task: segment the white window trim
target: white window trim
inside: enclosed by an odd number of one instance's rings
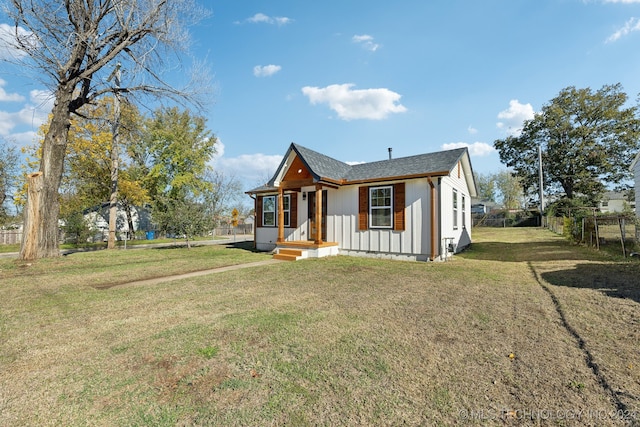
[[[466,228],[466,196],[467,195],[463,194],[461,196],[461,202],[462,222],[462,227],[465,228]]]
[[[285,221],[284,222],[284,227],[290,227],[291,207],[291,194],[287,194],[283,196],[283,207],[288,205],[288,208],[284,208],[283,211]],[[288,199],[288,204],[284,202]],[[276,216],[277,218],[277,214],[276,212]],[[277,201],[277,196],[276,199]]]
[[[452,198],[453,198],[452,202],[453,216],[453,229],[456,230],[458,229],[458,191],[457,189],[453,189]]]
[[[369,229],[393,229],[394,215],[393,206],[394,200],[393,185],[386,186],[369,187]],[[387,187],[390,191],[390,205],[383,207],[375,206],[377,207],[372,206],[372,194],[374,190],[387,189]],[[373,225],[373,210],[381,210],[383,209],[388,209],[390,213],[390,224],[387,226]]]
[[[276,227],[277,225],[277,196],[273,195],[269,196],[263,196],[262,209],[262,226],[265,227]],[[269,198],[273,198],[273,205],[274,209],[273,211],[269,210],[268,211],[265,209],[266,203],[265,204],[266,199],[271,199]],[[265,218],[265,214],[272,212],[273,212],[273,216],[274,220],[273,219],[273,224],[266,224]]]
[[[278,227],[278,195],[271,195],[269,196],[263,196],[262,221],[262,227]],[[272,212],[265,210],[265,199],[273,197],[274,203],[273,202],[274,210],[274,225],[267,225],[265,222],[265,213]],[[283,199],[288,199],[288,209],[284,209],[283,213],[288,213],[288,215],[285,215],[285,227],[290,227],[291,205],[291,194],[285,194]],[[290,221],[286,221],[288,217]]]

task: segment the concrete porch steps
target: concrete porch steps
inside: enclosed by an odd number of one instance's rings
[[[303,250],[297,249],[279,248],[277,253],[273,255],[273,259],[283,260],[288,261],[295,261],[303,257]]]

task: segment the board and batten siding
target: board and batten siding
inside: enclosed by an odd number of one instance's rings
[[[327,240],[339,242],[341,251],[370,253],[393,254],[424,258],[430,253],[429,240],[429,186],[426,179],[416,179],[405,181],[401,181],[404,185],[404,224],[399,217],[394,218],[395,228],[400,228],[404,225],[405,230],[383,229],[370,229],[360,230],[359,202],[361,187],[377,186],[379,185],[354,185],[342,187],[338,190],[329,190],[328,195]],[[398,182],[381,183],[380,186],[397,184]]]
[[[450,172],[449,176],[441,178],[440,188],[441,192],[440,196],[441,204],[441,248],[444,249],[444,243],[446,238],[452,238],[458,250],[467,246],[471,243],[471,199],[468,186],[463,174],[458,175],[457,167]],[[453,208],[454,189],[458,193],[457,227],[454,227]],[[464,214],[462,208],[462,195],[465,199],[465,209]]]

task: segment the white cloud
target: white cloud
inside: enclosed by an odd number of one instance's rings
[[[18,59],[23,57],[27,54],[21,50],[15,49],[15,28],[3,23],[0,26],[0,60]],[[19,37],[25,37],[32,34],[21,27],[18,27],[17,31]]]
[[[264,184],[272,177],[282,160],[283,155],[266,155],[261,153],[251,154],[245,154],[235,157],[224,157],[225,147],[222,141],[218,140],[216,147],[217,151],[212,162],[214,169],[222,172],[226,175],[235,177],[241,181],[247,189],[253,188]]]
[[[620,3],[627,4],[640,3],[640,0],[604,0],[605,3]]]
[[[247,22],[254,23],[258,23],[275,24],[280,26],[288,24],[294,21],[290,18],[284,17],[271,17],[262,13],[257,13],[251,17],[247,19]]]
[[[606,39],[605,43],[611,43],[616,41],[623,37],[628,35],[633,32],[640,30],[640,21],[636,18],[630,18],[623,27],[619,29]]]
[[[33,144],[37,137],[37,130],[47,119],[53,105],[53,98],[50,92],[41,90],[32,90],[29,97],[29,101],[16,111],[0,111],[0,135],[6,139],[14,141],[18,146],[24,146]]]
[[[467,129],[468,133],[472,135],[479,133],[477,132],[479,131],[475,128],[471,126],[470,125]]]
[[[253,72],[254,76],[259,77],[266,77],[271,76],[275,74],[280,71],[282,67],[278,65],[277,65],[269,64],[271,65],[259,66],[255,66],[253,70]]]
[[[450,150],[454,149],[467,147],[471,156],[475,156],[480,157],[488,155],[495,151],[495,148],[491,145],[481,142],[476,142],[472,144],[467,143],[463,142],[458,142],[452,143],[443,144],[442,147],[443,150]]]
[[[48,119],[48,116],[52,110],[54,103],[54,96],[50,91],[44,90],[30,90],[30,100],[32,105],[28,105],[29,110],[34,112],[31,115],[33,123],[37,123],[38,127]]]
[[[360,45],[365,49],[374,52],[381,46],[378,44],[373,42],[373,37],[369,35],[355,35],[352,37],[352,41]]]
[[[27,131],[25,132],[20,132],[11,134],[9,139],[15,143],[17,147],[24,147],[34,145],[38,139],[38,135],[36,131]]]
[[[24,97],[21,95],[16,93],[10,94],[5,91],[3,87],[6,85],[6,81],[0,78],[0,102],[17,102],[24,101]]]
[[[391,113],[402,113],[407,111],[407,108],[397,102],[402,96],[385,88],[379,88],[359,90],[352,90],[353,84],[335,84],[322,88],[306,86],[302,88],[302,93],[309,98],[311,104],[328,104],[330,108],[336,112],[341,119],[349,121],[350,120],[361,119],[378,120],[385,119]]]
[[[214,162],[224,156],[225,148],[225,146],[221,140],[221,139],[216,137],[216,144],[214,145],[216,153],[213,156],[213,160]]]
[[[530,120],[534,118],[534,111],[531,104],[522,104],[517,100],[511,100],[509,104],[509,108],[500,112],[497,117],[501,121],[497,123],[497,127],[503,130],[508,134],[512,136],[519,136],[522,131],[523,124],[526,120]]]

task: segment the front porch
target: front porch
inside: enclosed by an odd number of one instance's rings
[[[276,243],[275,255],[272,258],[277,259],[291,261],[308,258],[317,258],[338,255],[339,251],[339,244],[336,242],[324,242],[316,243],[313,241],[282,241]]]

